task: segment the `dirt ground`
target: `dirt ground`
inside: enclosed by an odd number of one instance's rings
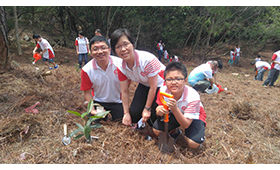
[[[98,136],[99,140],[93,140],[90,144],[83,138],[72,140],[71,144],[66,146],[62,144],[63,130],[63,124],[66,123],[68,127],[68,134],[77,128],[75,123],[85,123],[82,119],[67,112],[67,110],[73,110],[82,113],[86,110],[82,107],[83,99],[83,93],[80,89],[80,71],[77,64],[78,60],[74,49],[61,48],[55,50],[56,57],[55,61],[60,65],[58,69],[52,71],[52,75],[44,76],[40,74],[45,67],[41,61],[37,61],[36,65],[32,65],[32,47],[27,46],[23,48],[23,56],[14,56],[13,70],[0,73],[0,164],[7,164],[129,164],[279,164],[280,150],[280,127],[279,94],[280,85],[279,79],[274,87],[262,88],[262,82],[253,80],[254,72],[250,64],[255,56],[242,56],[240,66],[231,67],[227,63],[229,56],[222,57],[225,67],[218,72],[218,81],[223,87],[227,87],[228,91],[224,91],[218,94],[201,94],[201,99],[207,114],[206,140],[200,149],[191,149],[187,147],[181,135],[175,145],[175,151],[171,154],[161,153],[157,145],[157,140],[151,132],[151,128],[147,125],[144,130],[137,130],[124,126],[120,122],[102,121],[103,127],[91,131],[91,136]],[[41,103],[35,107],[40,113],[27,113],[23,110],[37,102]],[[200,63],[194,60],[193,62],[183,62],[187,67],[189,72]],[[265,51],[259,54],[267,56],[262,59],[269,62],[273,52]],[[130,88],[131,97],[136,86],[135,82]],[[146,135],[153,136],[152,140],[145,140]],[[27,133],[23,131],[29,127]],[[264,80],[268,75],[266,71]],[[239,73],[234,75],[231,73]]]

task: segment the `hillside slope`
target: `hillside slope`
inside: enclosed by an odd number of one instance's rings
[[[83,93],[80,89],[80,74],[77,68],[77,57],[74,50],[65,48],[55,49],[56,56],[55,61],[61,65],[58,69],[52,70],[52,74],[48,76],[40,76],[39,72],[45,68],[41,60],[36,65],[32,65],[32,47],[23,47],[24,54],[20,56],[14,56],[14,70],[0,74],[0,156],[0,164],[14,164],[18,163],[31,164],[63,164],[67,163],[84,164],[92,163],[97,164],[159,164],[163,163],[190,164],[243,164],[247,163],[264,164],[279,164],[280,150],[280,141],[279,82],[272,88],[263,88],[261,81],[253,81],[254,73],[253,69],[249,64],[253,57],[242,60],[241,66],[231,68],[227,63],[228,57],[223,57],[224,68],[219,70],[218,82],[229,90],[218,94],[201,94],[201,99],[207,114],[206,140],[201,148],[194,150],[189,148],[184,144],[183,137],[179,138],[175,146],[175,152],[169,155],[161,153],[157,145],[157,140],[151,132],[150,126],[142,130],[135,131],[131,127],[127,127],[118,122],[102,121],[103,127],[98,129],[92,130],[91,135],[100,137],[91,143],[87,143],[84,138],[72,141],[70,145],[64,146],[61,141],[63,134],[63,123],[68,124],[68,134],[77,128],[75,122],[83,124],[83,120],[65,111],[74,110],[82,113],[86,109],[82,107],[83,99]],[[39,101],[41,103],[35,107],[39,110],[38,114],[27,113],[23,110]],[[201,63],[195,62],[183,62],[188,68],[188,72]],[[136,86],[134,82],[130,88],[131,97]],[[150,141],[144,139],[147,133],[154,138]],[[262,58],[268,61],[273,52],[266,52],[267,58]],[[25,152],[25,160],[19,157]],[[22,132],[29,126],[28,133]],[[266,72],[264,78],[268,77]],[[238,75],[231,74],[238,73]]]

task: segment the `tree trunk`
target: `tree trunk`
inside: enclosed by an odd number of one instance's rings
[[[0,35],[0,68],[3,69],[10,69],[11,67],[11,60],[9,54],[8,36],[7,35],[7,25],[5,13],[4,8],[2,5],[0,8],[0,30],[1,28]]]
[[[18,55],[22,55],[22,51],[19,38],[18,27],[17,11],[16,6],[15,5],[14,7],[13,5],[13,9],[15,21],[15,28],[16,40],[18,52]]]

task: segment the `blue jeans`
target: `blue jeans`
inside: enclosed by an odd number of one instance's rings
[[[161,63],[161,59],[163,52],[162,50],[158,50],[158,55],[159,57],[158,58]]]
[[[82,53],[84,54],[79,54],[79,68],[83,67],[82,66],[83,57],[84,59],[85,65],[88,61],[88,53]]]
[[[258,70],[258,73],[256,79],[257,80],[263,81],[263,76],[266,71],[266,70],[262,68],[259,72]]]

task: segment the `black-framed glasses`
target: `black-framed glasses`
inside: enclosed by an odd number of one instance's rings
[[[100,48],[94,47],[92,48],[91,51],[96,52],[98,52],[100,50],[104,52],[105,51],[110,48],[108,47],[104,46]]]
[[[184,80],[184,78],[177,78],[173,79],[165,79],[165,82],[168,83],[172,83],[174,81],[176,83],[178,83]]]

